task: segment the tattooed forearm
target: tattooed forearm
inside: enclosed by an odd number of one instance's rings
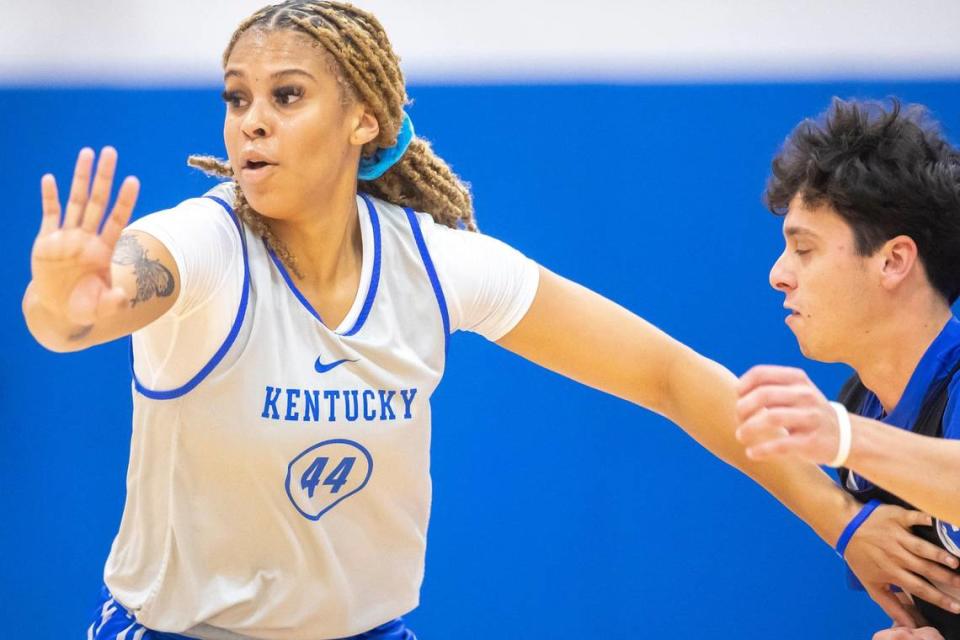
[[[69,335],[67,339],[70,341],[75,341],[80,340],[87,336],[92,330],[94,325],[88,325],[83,327],[82,327],[77,330]]]
[[[146,251],[135,236],[126,234],[120,237],[115,248],[112,260],[115,264],[133,266],[137,284],[137,291],[135,297],[130,300],[131,306],[135,306],[139,302],[146,301],[154,297],[166,297],[172,295],[174,288],[174,280],[170,271],[157,260],[149,259]]]

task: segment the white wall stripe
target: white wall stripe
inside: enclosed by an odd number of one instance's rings
[[[593,0],[587,5],[575,0],[487,0],[481,3],[449,2],[445,0],[355,0],[380,17],[403,60],[404,68],[411,80],[465,82],[540,80],[693,79],[860,77],[960,77],[960,3],[955,0],[804,0],[696,0],[652,1]],[[147,0],[66,2],[58,0],[6,3],[0,27],[0,83],[55,84],[210,84],[220,81],[219,56],[236,24],[264,3],[260,0],[167,0],[162,4]]]

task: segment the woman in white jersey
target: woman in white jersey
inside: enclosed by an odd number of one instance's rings
[[[734,439],[735,378],[624,309],[538,266],[506,245],[475,232],[468,189],[413,131],[402,74],[382,28],[373,16],[344,4],[289,2],[265,8],[238,27],[224,55],[227,162],[199,156],[192,164],[231,179],[211,192],[126,226],[138,194],[137,180],[125,179],[112,212],[106,213],[117,153],[104,148],[95,172],[93,151],[81,151],[63,220],[53,176],[42,178],[43,218],[32,256],[33,277],[23,301],[29,329],[42,344],[57,351],[78,350],[132,333],[134,423],[124,516],[106,565],[103,599],[87,635],[92,639],[198,638],[229,639],[413,638],[399,616],[418,605],[431,492],[429,472],[430,397],[441,377],[449,334],[457,330],[472,330],[536,363],[666,415],[727,461],[750,473],[831,543],[858,507],[813,466],[787,463],[752,465]],[[854,538],[847,557],[868,588],[892,582],[920,590],[913,572],[935,574],[940,556],[922,546],[908,563],[888,546],[888,532]],[[923,516],[891,508],[869,526],[900,531]]]

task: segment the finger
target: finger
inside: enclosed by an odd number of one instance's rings
[[[906,527],[917,526],[933,526],[933,521],[930,515],[920,511],[900,508],[901,507],[893,507],[900,510],[899,517],[900,522]]]
[[[802,383],[810,380],[804,371],[797,368],[772,365],[759,365],[750,369],[739,379],[738,394],[742,396],[750,392],[753,388],[765,384],[774,384],[778,385]]]
[[[89,199],[83,211],[81,225],[84,230],[95,233],[98,229],[109,200],[116,166],[117,154],[113,147],[107,146],[102,149],[98,162]]]
[[[745,452],[748,458],[755,460],[764,460],[772,458],[781,458],[787,456],[796,456],[815,463],[820,463],[819,459],[810,452],[811,446],[815,439],[814,434],[802,433],[778,438],[747,448]]]
[[[60,223],[61,209],[55,177],[51,174],[45,174],[41,180],[41,189],[42,217],[39,235],[45,235],[51,233],[60,227]]]
[[[757,444],[766,440],[791,434],[795,431],[808,431],[813,423],[810,409],[804,408],[772,408],[756,413],[736,429],[735,436],[740,442],[748,444]]]
[[[902,558],[903,566],[908,569],[913,573],[935,583],[941,583],[947,585],[957,585],[959,576],[951,570],[937,563],[941,558],[941,555],[934,551],[928,553],[934,556],[933,561],[913,552],[909,547],[904,547]]]
[[[924,600],[937,606],[942,609],[956,613],[960,613],[960,603],[934,587],[929,583],[912,573],[904,571],[898,581],[898,585],[905,591],[915,597]]]
[[[64,228],[76,227],[82,217],[82,213],[87,201],[91,171],[94,155],[93,149],[83,148],[79,153],[75,167],[74,175],[63,224]]]
[[[121,233],[128,223],[139,194],[140,184],[137,178],[131,176],[126,178],[121,186],[116,202],[101,231],[101,238],[108,246],[113,247],[116,243]]]
[[[897,538],[906,551],[915,557],[923,558],[951,568],[956,569],[960,563],[957,558],[943,549],[904,529]],[[945,574],[935,579],[960,586],[960,575],[943,569]],[[930,518],[919,512],[908,512],[923,517]],[[914,515],[910,519],[917,519]],[[908,524],[905,526],[918,526]]]
[[[753,388],[750,392],[740,397],[736,404],[737,419],[744,421],[758,411],[764,408],[800,406],[809,406],[818,399],[811,385],[794,384],[788,385],[779,385],[765,384]]]
[[[876,589],[867,587],[868,594],[894,622],[898,626],[910,628],[916,628],[916,623],[913,617],[907,608],[887,589]]]

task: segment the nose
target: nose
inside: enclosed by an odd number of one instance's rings
[[[792,290],[796,287],[796,282],[794,274],[787,264],[787,256],[785,250],[777,259],[771,269],[769,275],[769,282],[772,287],[777,290],[786,293]]]
[[[264,107],[262,106],[260,101],[254,100],[244,114],[241,123],[241,131],[249,138],[257,138],[267,136],[271,128],[269,124],[269,115]]]

